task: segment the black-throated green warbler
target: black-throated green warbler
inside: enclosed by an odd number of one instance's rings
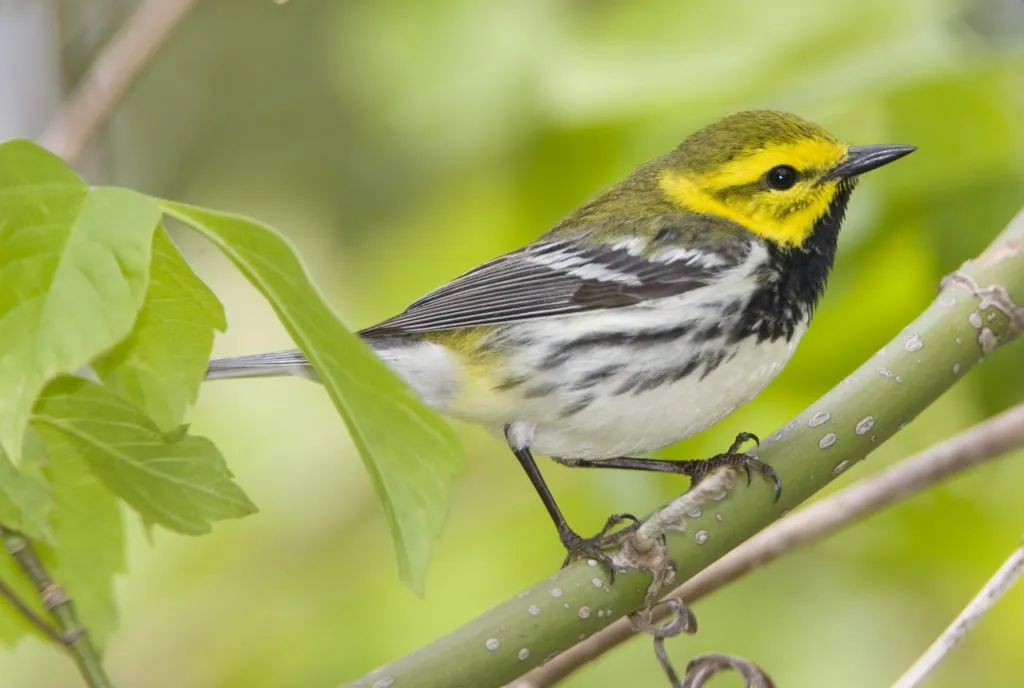
[[[440,412],[481,424],[504,436],[542,498],[569,553],[601,558],[602,536],[585,540],[570,528],[542,478],[530,451],[536,451],[571,466],[624,468],[685,474],[696,480],[714,466],[728,462],[761,471],[779,483],[772,469],[733,448],[723,455],[698,461],[667,461],[633,457],[684,439],[709,427],[758,394],[786,364],[808,326],[832,266],[842,217],[858,176],[912,152],[914,147],[901,145],[853,147],[840,143],[822,128],[788,113],[753,111],[734,114],[693,134],[672,152],[651,161],[565,218],[536,242],[481,265],[419,299],[400,314],[359,333],[378,355],[426,401]],[[209,378],[291,374],[316,378],[299,350],[212,361]]]

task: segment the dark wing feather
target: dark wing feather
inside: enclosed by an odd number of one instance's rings
[[[542,241],[497,258],[466,273],[414,302],[403,313],[363,331],[366,336],[426,332],[503,323],[603,308],[623,307],[652,299],[676,295],[713,283],[723,272],[735,266],[746,257],[749,245],[733,243],[720,252],[707,248],[670,261],[653,259],[629,251],[626,242],[616,247],[581,242],[576,240],[557,239]]]

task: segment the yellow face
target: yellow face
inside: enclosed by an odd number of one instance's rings
[[[716,166],[700,170],[664,169],[659,176],[660,187],[671,201],[690,211],[725,217],[757,234],[782,246],[800,247],[813,230],[815,223],[826,214],[839,188],[840,180],[821,181],[822,177],[846,157],[848,146],[827,138],[808,137],[794,140],[769,143],[742,153]]]

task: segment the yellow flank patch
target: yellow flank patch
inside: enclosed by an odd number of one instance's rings
[[[492,328],[485,326],[425,333],[425,339],[446,347],[460,362],[459,386],[456,395],[449,403],[448,413],[454,416],[473,420],[495,416],[499,404],[508,400],[509,394],[499,395],[494,388],[501,379],[496,370],[500,362],[498,354],[481,346]]]
[[[448,412],[455,417],[471,419],[496,417],[501,417],[502,411],[498,408],[505,399],[495,391],[495,383],[489,368],[478,363],[471,363],[462,369],[462,382],[456,395],[450,400]]]
[[[816,222],[826,214],[838,188],[838,182],[818,183],[818,178],[845,158],[847,146],[831,140],[809,138],[795,142],[771,144],[734,159],[710,171],[698,172],[669,169],[663,171],[659,179],[660,187],[674,203],[691,211],[725,217],[759,235],[786,246],[800,246],[811,233]],[[766,172],[777,165],[790,165],[801,173],[801,180],[788,190],[773,190],[757,186]]]

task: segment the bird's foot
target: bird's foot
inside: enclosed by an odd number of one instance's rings
[[[726,452],[707,459],[690,461],[680,462],[680,471],[690,476],[693,485],[699,483],[708,473],[722,466],[731,466],[737,469],[742,469],[746,474],[748,486],[752,479],[752,472],[756,472],[773,482],[775,493],[775,502],[780,499],[782,488],[782,483],[776,471],[769,465],[746,453],[739,451],[743,444],[748,441],[752,441],[759,446],[759,438],[752,433],[740,432]]]
[[[619,545],[624,538],[636,530],[639,525],[639,519],[632,515],[623,513],[610,516],[601,531],[593,537],[587,538],[582,537],[566,525],[559,529],[559,537],[567,552],[566,557],[562,564],[563,568],[576,558],[586,558],[594,560],[603,566],[609,573],[611,580],[614,581],[615,572],[613,562],[605,549]],[[629,525],[623,528],[615,529],[624,521],[632,521]]]

